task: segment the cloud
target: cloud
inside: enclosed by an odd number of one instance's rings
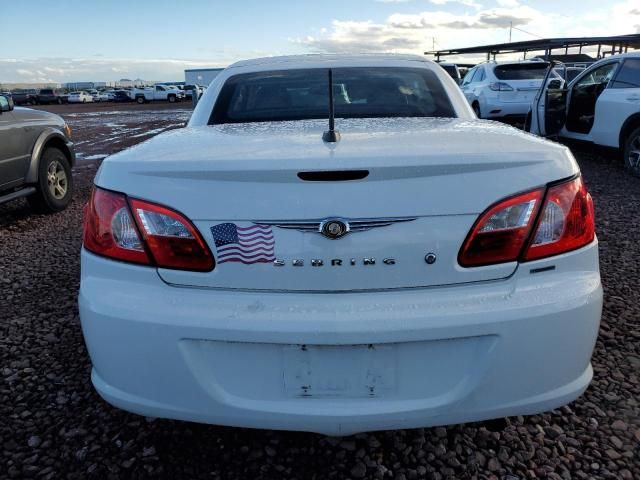
[[[474,13],[456,14],[446,11],[428,11],[412,14],[392,14],[382,23],[370,21],[334,20],[326,33],[315,36],[310,36],[290,40],[315,52],[349,53],[358,52],[370,53],[375,52],[421,53],[434,47],[442,48],[446,44],[452,47],[494,42],[496,30],[512,26],[526,26],[533,22],[539,22],[545,17],[538,11],[526,5],[510,9],[498,8],[481,10]],[[504,42],[507,36],[505,29]]]
[[[114,81],[126,76],[148,80],[169,81],[183,78],[185,69],[224,66],[215,62],[168,59],[118,59],[98,57],[82,58],[61,58],[43,58],[19,59],[10,62],[5,60],[0,60],[0,82],[11,83],[29,82],[40,83],[59,83],[79,81]]]
[[[535,8],[521,4],[515,0],[496,0],[500,6],[461,13],[452,13],[452,9],[436,8],[411,14],[401,13],[392,14],[382,21],[333,20],[329,28],[319,34],[290,40],[299,47],[315,52],[342,53],[364,53],[387,52],[420,54],[427,50],[454,48],[508,42],[510,25],[521,28],[512,32],[513,41],[528,40],[538,37],[545,38],[573,36],[615,35],[640,32],[640,10],[636,0],[624,0],[579,13],[563,15],[556,10],[543,13]],[[483,60],[483,55],[456,60],[474,61]],[[518,54],[504,57],[504,59],[517,58]],[[450,3],[450,0],[435,0],[435,2]]]
[[[432,4],[436,5],[457,4],[478,9],[478,10],[482,8],[482,5],[472,0],[429,0]]]

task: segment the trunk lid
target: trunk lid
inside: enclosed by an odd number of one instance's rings
[[[226,125],[187,128],[164,134],[105,160],[96,178],[96,185],[174,208],[191,219],[208,243],[218,263],[211,273],[198,273],[160,269],[159,274],[168,283],[187,286],[282,291],[347,291],[422,287],[507,278],[516,269],[516,263],[466,269],[457,264],[458,251],[477,216],[491,204],[506,196],[575,174],[579,169],[566,149],[494,122],[446,119],[337,120],[343,139],[333,146],[320,140],[326,121],[313,121]],[[330,218],[351,224],[352,232],[332,240],[318,232],[321,222]],[[433,252],[436,262],[427,264],[424,257]],[[356,179],[339,181],[339,177]]]
[[[542,83],[542,80],[509,80],[505,82],[514,89],[511,91],[498,91],[498,97],[501,102],[508,103],[528,103],[532,102]]]
[[[506,64],[498,64],[493,69],[493,73],[498,80],[507,84],[514,90],[511,91],[498,91],[498,97],[501,102],[510,103],[530,103],[534,98],[541,85],[549,64],[546,62],[525,62]]]

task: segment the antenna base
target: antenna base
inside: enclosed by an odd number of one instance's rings
[[[333,143],[337,143],[341,138],[339,131],[333,130],[329,130],[324,132],[322,138],[324,142]]]

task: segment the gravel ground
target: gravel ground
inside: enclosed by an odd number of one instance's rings
[[[22,200],[0,207],[0,478],[123,478],[164,477],[168,478],[275,479],[383,478],[396,479],[489,479],[514,480],[526,478],[577,479],[599,478],[622,479],[640,478],[640,288],[640,180],[628,176],[617,162],[587,150],[575,150],[596,205],[605,296],[603,322],[594,357],[595,379],[585,395],[570,405],[548,413],[493,422],[427,429],[392,431],[338,438],[309,434],[227,428],[140,417],[113,408],[100,399],[90,384],[90,363],[80,329],[76,300],[79,278],[78,252],[81,244],[81,215],[95,170],[95,163],[86,163],[75,172],[76,190],[74,203],[65,212],[51,216],[33,215]]]

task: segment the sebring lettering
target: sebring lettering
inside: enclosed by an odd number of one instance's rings
[[[347,260],[336,258],[328,260],[320,259],[310,259],[308,265],[315,267],[321,267],[326,266],[339,267],[348,265],[353,266],[359,265],[368,266],[375,266],[377,263],[376,259],[372,257],[365,257],[360,260],[353,258]],[[285,260],[283,259],[275,259],[272,264],[277,267],[283,267],[289,265],[297,267],[305,266],[305,259],[299,259]],[[396,259],[388,257],[381,260],[381,263],[385,265],[396,265]]]

